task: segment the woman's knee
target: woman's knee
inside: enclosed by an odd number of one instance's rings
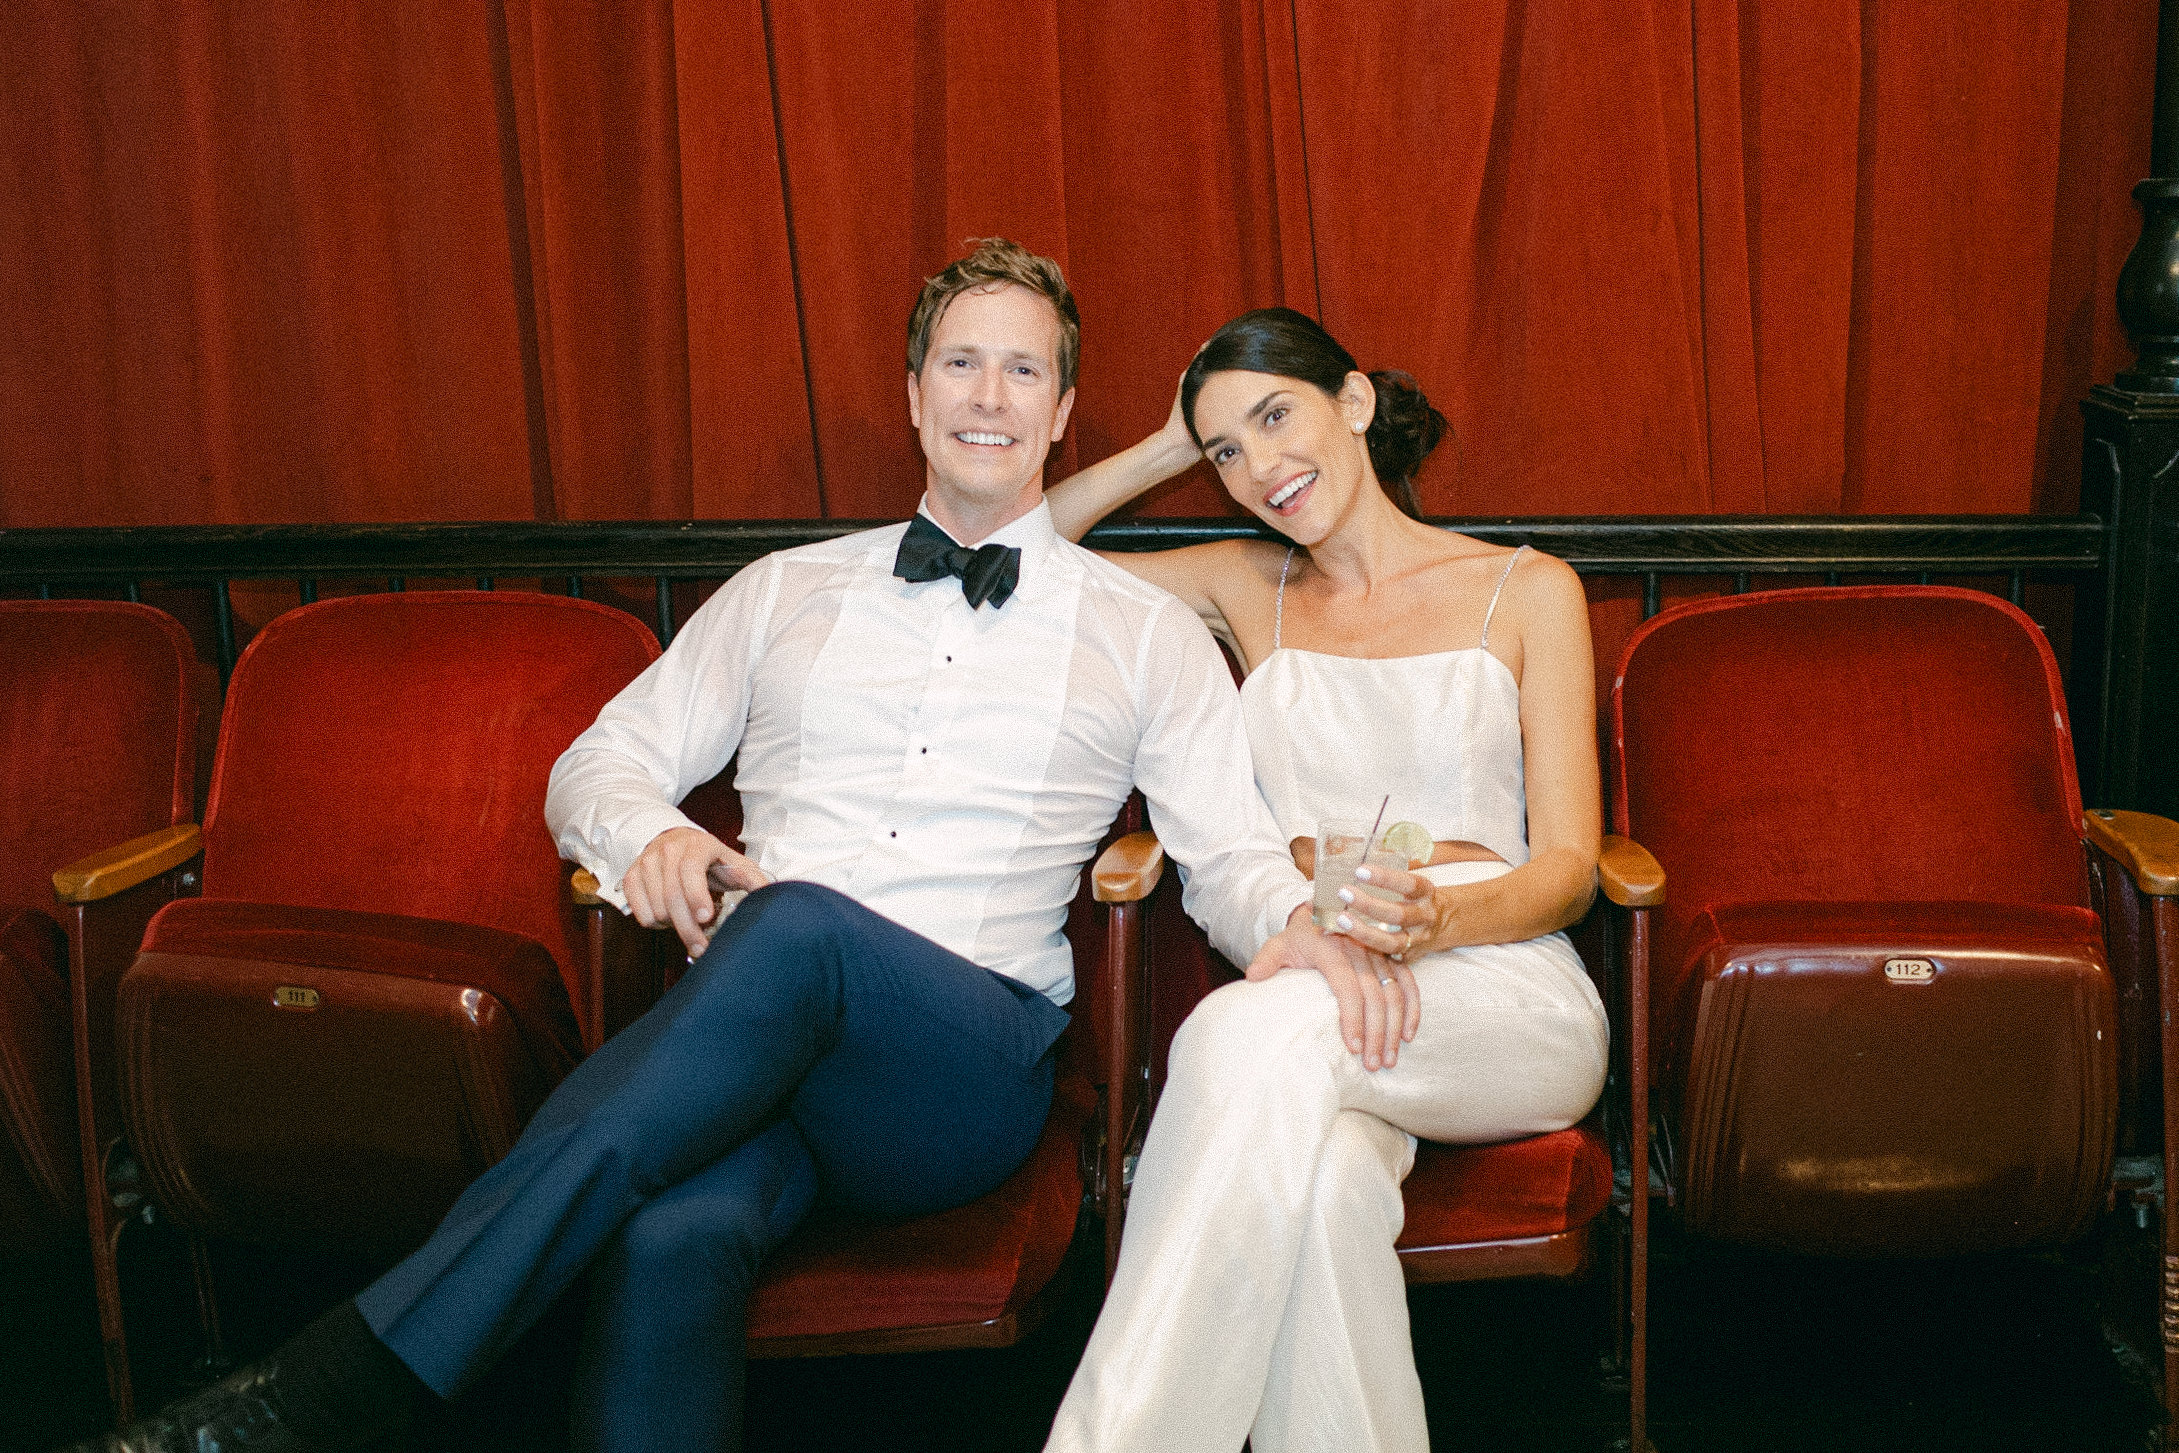
[[[1369,1112],[1348,1109],[1334,1119],[1319,1160],[1317,1176],[1312,1191],[1312,1220],[1322,1226],[1396,1237],[1405,1220],[1401,1184],[1412,1164],[1413,1143],[1405,1132]]]
[[[1204,998],[1181,1025],[1172,1042],[1168,1075],[1226,1080],[1257,1073],[1294,1074],[1338,1045],[1336,1002],[1319,976],[1290,971],[1262,981],[1242,981],[1225,985]]]

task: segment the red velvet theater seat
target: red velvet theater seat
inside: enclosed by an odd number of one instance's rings
[[[1613,1187],[1611,1154],[1595,1118],[1567,1130],[1510,1142],[1457,1146],[1424,1142],[1402,1191],[1407,1217],[1397,1244],[1409,1282],[1479,1280],[1526,1274],[1570,1275],[1584,1268],[1590,1252],[1584,1233],[1610,1205]]]
[[[1142,967],[1137,909],[1162,874],[1161,859],[1137,870],[1117,866],[1155,840],[1142,832],[1111,846],[1090,875],[1068,929],[1078,965],[1074,1017],[1060,1042],[1053,1104],[1042,1135],[1027,1161],[997,1189],[967,1205],[897,1225],[818,1213],[775,1253],[751,1299],[746,1336],[749,1355],[767,1358],[1011,1345],[1037,1326],[1085,1205],[1108,1218],[1108,1279],[1119,1226],[1106,1188],[1121,1183],[1121,1160],[1140,1130],[1141,1045],[1122,1028],[1135,1021]],[[1118,1085],[1117,1109],[1106,1092]]]
[[[2077,1236],[2106,1203],[2118,1110],[2114,967],[2139,984],[2145,966],[2114,954],[2092,905],[2091,868],[2059,675],[2043,634],[2018,609],[1990,595],[1945,587],[1873,586],[1749,594],[1683,606],[1647,622],[1626,645],[1613,694],[1614,823],[1652,851],[1672,880],[1671,901],[1657,911],[1651,965],[1665,1176],[1687,1227],[1727,1241],[1794,1251],[1860,1255],[1924,1255],[2049,1245]]]
[[[131,1132],[164,1207],[199,1233],[256,1241],[343,1246],[390,1262],[420,1243],[466,1184],[509,1150],[527,1118],[582,1053],[570,1003],[554,959],[536,939],[502,930],[421,918],[215,899],[182,899],[156,917],[125,983],[115,1032],[128,1081]],[[399,1072],[398,1093],[387,1093],[388,1070]]]
[[[1078,1073],[1061,1080],[1044,1133],[1027,1163],[997,1190],[965,1206],[897,1226],[820,1215],[793,1236],[768,1267],[749,1307],[747,1338],[752,1355],[777,1357],[801,1354],[1009,1344],[1033,1324],[1037,1298],[1057,1273],[1072,1238],[1083,1197],[1082,1134],[1095,1106],[1084,1076]]]
[[[1473,1145],[1420,1144],[1412,1171],[1404,1183],[1405,1225],[1397,1244],[1408,1281],[1416,1283],[1537,1275],[1569,1276],[1587,1269],[1595,1253],[1592,1235],[1613,1195],[1612,1157],[1597,1114],[1566,1130],[1513,1141]],[[1150,1055],[1159,1085],[1172,1034],[1198,1000],[1239,974],[1210,948],[1200,930],[1171,902],[1161,901],[1151,932],[1150,993],[1157,1019]],[[1607,892],[1624,898],[1627,889],[1616,881],[1617,862],[1606,864]],[[1616,986],[1606,996],[1607,1005],[1615,1004]]]
[[[91,854],[188,821],[192,815],[200,695],[193,649],[178,624],[145,605],[95,601],[0,601],[0,1256],[50,1249],[82,1237],[83,1174],[71,1029],[71,962],[114,936],[106,919],[125,918],[136,903],[108,904],[95,915],[87,939],[76,906],[56,904],[54,873]],[[119,965],[91,963],[92,976],[110,982]]]
[[[87,1205],[96,1231],[89,1241],[116,1405],[129,1405],[106,1220],[105,1141],[95,1127],[117,1123],[111,1032],[112,990],[150,915],[181,886],[180,864],[192,848],[200,721],[216,703],[217,674],[197,659],[183,630],[164,613],[137,604],[93,601],[0,601],[0,1258],[48,1253],[83,1244]]]
[[[0,1128],[0,1255],[21,1256],[52,1249],[81,1234],[82,1175],[77,1128],[66,968],[66,944],[58,921],[38,909],[0,909]]]
[[[1053,1106],[1039,1142],[1023,1166],[991,1193],[963,1207],[902,1223],[875,1222],[818,1212],[775,1253],[752,1297],[746,1331],[747,1353],[764,1359],[1011,1345],[1039,1325],[1084,1207],[1106,1217],[1105,1270],[1108,1277],[1120,1230],[1113,1191],[1123,1183],[1123,1162],[1146,1125],[1142,974],[1144,970],[1142,909],[1163,877],[1163,858],[1151,833],[1138,831],[1142,805],[1131,799],[1072,905],[1067,933],[1074,950],[1076,990],[1070,1023],[1060,1040]],[[731,844],[740,842],[740,814],[731,766],[680,804],[693,820]],[[619,914],[594,905],[596,942],[619,930]],[[644,1004],[630,1003],[608,1015],[616,1024],[632,1017]]]
[[[550,764],[658,651],[650,631],[629,615],[582,600],[515,592],[396,593],[324,601],[277,616],[240,657],[232,676],[203,832],[202,897],[173,902],[153,922],[120,986],[117,1020],[128,1131],[158,1204],[193,1235],[398,1256],[420,1241],[468,1179],[498,1157],[589,1040],[585,943],[541,809]]]

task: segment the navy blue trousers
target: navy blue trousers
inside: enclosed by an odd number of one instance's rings
[[[995,1187],[1024,1160],[1040,1135],[1052,1092],[1051,1050],[1067,1014],[1039,993],[960,957],[829,889],[789,881],[751,893],[680,982],[652,1010],[588,1057],[549,1097],[508,1155],[469,1186],[427,1243],[355,1299],[367,1323],[427,1386],[449,1398],[471,1384],[587,1267],[592,1296],[574,1403],[574,1446],[584,1449],[734,1449],[740,1442],[745,1304],[763,1256],[789,1234],[818,1198],[861,1214],[902,1219],[965,1203]]]

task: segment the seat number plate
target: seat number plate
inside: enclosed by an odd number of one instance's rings
[[[1921,984],[1934,982],[1934,966],[1930,960],[1915,958],[1900,958],[1886,961],[1884,968],[1887,979],[1894,983],[1907,984]]]
[[[319,1006],[320,998],[318,991],[312,988],[296,986],[280,986],[275,989],[273,998],[276,1006],[289,1009],[312,1010]]]

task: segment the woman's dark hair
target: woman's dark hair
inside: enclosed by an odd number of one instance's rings
[[[1195,400],[1206,378],[1215,373],[1235,370],[1292,377],[1309,383],[1335,399],[1350,372],[1359,371],[1355,359],[1317,321],[1293,309],[1277,307],[1247,312],[1224,325],[1207,342],[1185,372],[1181,387],[1182,413],[1193,440],[1202,447],[1194,420]],[[1374,473],[1394,503],[1409,516],[1423,518],[1413,476],[1447,430],[1445,417],[1431,405],[1412,376],[1396,369],[1368,373],[1376,392],[1376,410],[1365,438]]]

